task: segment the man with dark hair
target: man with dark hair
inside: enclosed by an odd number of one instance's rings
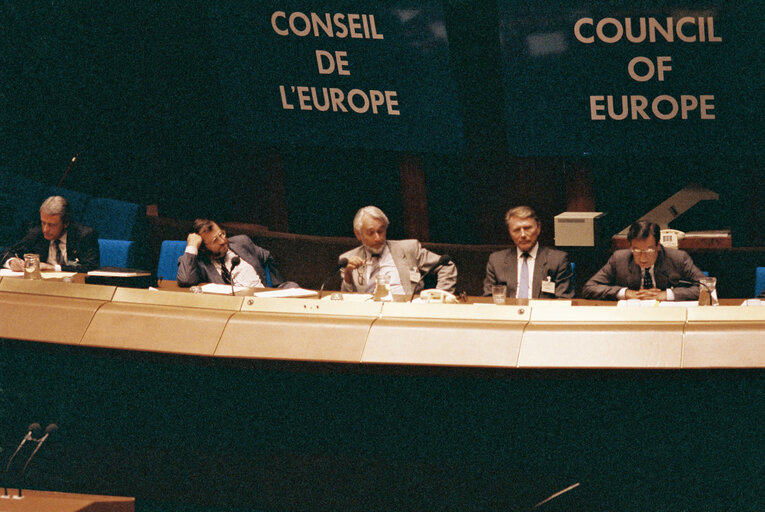
[[[187,248],[178,261],[177,284],[183,287],[193,286],[201,282],[207,282],[248,287],[267,287],[269,275],[272,287],[285,288],[293,288],[298,287],[297,283],[284,280],[271,256],[270,252],[254,244],[248,235],[239,235],[228,238],[225,232],[214,221],[207,219],[198,219],[194,222],[192,231],[187,237]]]
[[[41,270],[87,272],[98,267],[100,263],[100,254],[97,234],[94,229],[71,221],[68,201],[63,196],[50,196],[40,206],[40,226],[33,227],[22,240],[7,250],[2,256],[0,264],[14,271],[22,271],[24,267],[24,254],[31,253],[39,255]]]
[[[510,236],[514,243],[515,247],[492,253],[487,263],[484,284],[484,295],[492,295],[492,285],[507,285],[507,297],[522,298],[573,298],[574,288],[571,281],[572,273],[566,252],[539,245],[538,238],[541,231],[541,223],[535,211],[527,206],[519,206],[509,210],[504,217]]]
[[[660,230],[657,224],[646,221],[637,221],[630,226],[627,237],[630,244],[630,249],[616,250],[609,260],[583,287],[583,296],[589,299],[612,300],[620,299],[665,300],[697,300],[699,295],[698,281],[706,276],[694,264],[689,255],[684,251],[666,248],[660,245]],[[677,286],[681,282],[689,283],[690,286]]]

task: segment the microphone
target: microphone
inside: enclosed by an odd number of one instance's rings
[[[27,430],[26,434],[10,458],[5,469],[6,474],[7,473],[14,459],[23,446],[27,441],[34,440],[33,432],[39,432],[41,429],[40,423],[35,422],[30,424]]]
[[[444,254],[433,267],[430,268],[426,273],[421,276],[420,282],[424,282],[424,279],[429,276],[435,274],[436,270],[451,262],[451,258],[449,254]],[[416,292],[416,286],[412,293],[408,302],[411,303],[413,299]]]
[[[13,461],[21,449],[27,441],[35,440],[32,432],[39,432],[41,429],[40,423],[35,422],[30,424],[25,435],[10,458],[5,469],[5,474],[7,474]],[[8,488],[4,486],[4,492],[3,496],[6,497],[8,496]]]
[[[323,292],[325,286],[330,279],[339,271],[347,266],[349,262],[347,258],[341,258],[338,262],[336,266],[330,275],[323,281],[319,292],[318,299],[321,299]]]
[[[234,283],[233,272],[236,266],[240,264],[241,260],[239,256],[234,256],[231,261],[231,267],[230,271],[231,279],[231,286],[232,291],[231,293],[233,297],[235,294]]]
[[[36,454],[38,452],[42,445],[52,433],[58,430],[58,426],[54,423],[50,423],[46,428],[43,436],[38,440],[36,440],[38,444],[37,445],[30,456],[27,460],[20,474],[19,481],[21,482],[27,468]],[[21,488],[19,488],[19,498],[22,494]]]
[[[688,287],[692,286],[701,285],[700,281],[684,279],[680,274],[676,273],[671,273],[673,274],[669,274],[668,279],[669,283],[673,286],[683,286]]]
[[[64,173],[60,179],[57,185],[57,187],[61,187],[63,183],[68,176],[76,160],[79,155],[79,153],[78,153],[73,156]]]

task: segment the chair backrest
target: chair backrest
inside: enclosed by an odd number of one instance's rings
[[[99,238],[100,262],[100,267],[107,267],[130,268],[134,267],[135,263],[135,258],[134,249],[135,243],[132,241],[104,239]]]
[[[754,296],[756,297],[765,290],[765,267],[757,267],[756,270],[755,285],[755,289]]]
[[[177,280],[177,276],[178,258],[184,253],[186,246],[186,241],[180,240],[164,240],[161,245],[160,253],[157,272],[157,277],[164,280]]]
[[[91,198],[87,203],[82,223],[96,229],[99,236],[107,239],[126,240],[133,240],[135,235],[134,231],[139,223],[142,207],[138,204],[106,198]]]
[[[264,266],[265,278],[266,276],[266,281],[265,285],[270,288],[271,286],[272,288],[272,282],[270,270],[270,267],[267,261]]]

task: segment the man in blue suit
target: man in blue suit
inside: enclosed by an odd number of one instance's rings
[[[187,237],[187,248],[178,261],[177,281],[179,286],[186,287],[195,285],[201,282],[207,282],[248,287],[267,287],[267,272],[270,273],[271,287],[286,288],[299,287],[296,283],[284,280],[271,256],[270,252],[254,244],[247,235],[239,235],[228,238],[225,232],[214,221],[207,219],[198,219],[194,222],[193,230]]]

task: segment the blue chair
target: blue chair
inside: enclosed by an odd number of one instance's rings
[[[164,280],[177,280],[177,275],[178,259],[184,252],[187,244],[185,240],[164,240],[161,245],[159,260],[158,264],[157,277]]]
[[[754,296],[756,297],[765,290],[765,267],[756,267],[755,291]]]
[[[103,239],[99,238],[100,262],[100,267],[107,267],[130,268],[134,267],[135,258],[134,241]]]
[[[570,266],[572,273],[571,281],[572,287],[575,291],[576,289],[576,277],[575,264],[574,262],[570,262]]]
[[[87,203],[82,223],[96,229],[99,236],[107,239],[124,240],[135,240],[135,231],[140,219],[142,208],[139,204],[105,198],[91,198]]]
[[[272,282],[270,270],[270,265],[269,267],[268,261],[266,261],[264,270],[265,272],[266,281],[265,285],[270,288],[272,287]]]

